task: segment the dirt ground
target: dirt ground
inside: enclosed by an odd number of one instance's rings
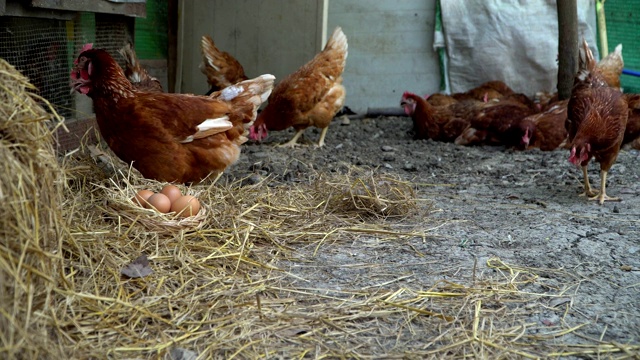
[[[355,119],[346,124],[337,119],[330,125],[325,147],[301,146],[293,150],[274,147],[292,137],[294,131],[271,132],[263,144],[247,144],[238,163],[225,174],[230,180],[255,174],[247,181],[256,181],[270,174],[274,183],[303,182],[313,172],[344,172],[352,165],[373,169],[377,172],[397,174],[415,184],[421,206],[432,207],[424,218],[409,218],[402,221],[389,220],[395,228],[414,229],[431,229],[426,237],[395,242],[373,236],[365,236],[323,248],[315,256],[312,249],[297,249],[299,261],[282,260],[277,266],[289,270],[291,283],[312,284],[315,289],[326,289],[327,293],[338,291],[354,291],[384,284],[390,290],[406,287],[424,291],[440,280],[464,283],[479,274],[495,271],[488,267],[488,260],[496,257],[507,263],[536,270],[537,280],[523,287],[523,291],[534,293],[554,291],[567,298],[549,306],[547,311],[538,312],[521,321],[550,326],[561,323],[568,327],[584,324],[569,342],[581,343],[588,340],[633,344],[640,342],[640,153],[634,150],[621,152],[608,177],[607,194],[622,197],[622,202],[608,202],[601,206],[578,195],[582,189],[582,173],[568,162],[568,150],[545,152],[536,150],[519,152],[497,147],[461,147],[453,144],[411,139],[411,119],[403,117],[382,117],[375,119]],[[590,166],[591,184],[599,185],[599,167],[594,162]],[[308,129],[303,142],[316,142],[320,131]],[[369,274],[367,264],[381,266],[387,270]],[[568,301],[569,306],[556,306]]]

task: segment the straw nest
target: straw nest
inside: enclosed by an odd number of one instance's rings
[[[344,174],[315,174],[308,183],[280,184],[269,178],[248,187],[242,179],[226,182],[221,178],[193,186],[181,186],[182,192],[197,195],[206,210],[187,222],[135,207],[129,198],[140,188],[159,190],[163,184],[147,180],[114,158],[108,150],[92,151],[87,145],[56,160],[46,119],[51,117],[26,96],[27,81],[9,69],[1,84],[14,83],[8,90],[10,105],[6,106],[1,130],[4,171],[2,182],[2,250],[0,266],[2,284],[0,358],[195,358],[244,359],[267,358],[480,358],[503,359],[554,356],[626,356],[638,351],[638,346],[591,341],[563,343],[564,339],[577,333],[581,325],[569,326],[563,323],[542,327],[531,318],[543,312],[566,312],[572,301],[570,289],[583,280],[554,269],[525,269],[493,259],[472,268],[450,270],[449,277],[460,281],[440,281],[426,287],[405,280],[411,276],[373,259],[334,270],[355,278],[352,287],[331,287],[320,276],[332,266],[314,261],[322,254],[344,252],[348,246],[360,247],[364,253],[369,244],[409,245],[428,240],[433,229],[447,224],[431,220],[432,202],[419,198],[412,184],[398,177],[355,168]],[[392,274],[391,280],[366,287],[355,282],[361,270],[368,276]],[[548,284],[538,275],[549,272],[564,278],[566,285]],[[306,265],[310,272],[298,272],[299,265]],[[547,291],[524,291],[539,286]]]

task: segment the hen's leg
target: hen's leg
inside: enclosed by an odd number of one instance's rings
[[[615,197],[610,197],[606,195],[606,190],[605,192],[606,184],[607,171],[603,170],[601,172],[601,182],[600,186],[601,190],[599,195],[589,198],[589,200],[598,200],[601,206],[605,201],[619,201],[622,199]]]
[[[584,189],[585,189],[583,193],[579,194],[579,196],[583,196],[592,197],[598,195],[598,192],[595,191],[591,188],[587,172],[587,165],[583,166],[582,165],[582,169],[584,178]]]
[[[324,141],[326,134],[328,130],[328,127],[324,127],[326,128],[323,128],[321,134],[320,133],[320,138],[318,143],[318,147],[322,147],[324,145]]]
[[[298,130],[297,132],[291,140],[286,143],[278,145],[278,147],[288,147],[292,148],[296,146],[297,145],[297,141],[304,131],[304,129],[300,129],[302,130]]]

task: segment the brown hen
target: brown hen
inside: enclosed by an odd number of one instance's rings
[[[544,112],[532,115],[524,120],[533,122],[533,131],[526,130],[522,138],[522,142],[526,148],[538,148],[543,151],[550,151],[554,150],[563,144],[567,138],[567,131],[564,125],[567,117],[567,110],[568,100],[563,100],[556,103]]]
[[[505,96],[511,95],[514,91],[507,85],[503,81],[496,80],[492,81],[489,81],[482,84],[465,92],[461,93],[456,93],[451,95],[454,99],[458,100],[473,99],[486,102],[496,99],[499,99]]]
[[[472,104],[479,103],[472,100],[466,100],[455,103],[449,106],[433,106],[425,99],[418,95],[406,91],[403,95],[400,103],[403,107],[406,114],[412,118],[414,134],[414,139],[432,139],[438,141],[452,141],[464,131],[469,126],[469,122],[460,115],[474,112]]]
[[[589,196],[591,200],[598,200],[601,205],[606,201],[620,199],[606,196],[606,183],[607,173],[617,158],[624,135],[628,117],[628,109],[627,102],[620,91],[608,85],[605,78],[598,68],[585,40],[580,51],[580,66],[574,81],[574,85],[568,106],[568,115],[565,125],[569,134],[570,154],[569,161],[577,166],[581,166],[584,178],[584,195]],[[600,190],[599,194],[591,189],[586,168],[591,158],[600,163],[601,175]]]
[[[521,141],[524,134],[528,131],[532,134],[533,128],[532,123],[523,120],[528,116],[536,113],[537,106],[531,106],[527,103],[522,101],[519,96],[514,96],[510,95],[501,100],[493,100],[487,103],[474,117],[470,119],[470,126],[459,137],[455,139],[455,143],[459,145],[489,144],[492,145],[502,145],[509,147],[523,148]]]
[[[263,109],[250,129],[250,137],[254,140],[261,140],[265,138],[268,130],[279,131],[292,127],[297,131],[294,137],[288,142],[279,146],[288,147],[293,147],[306,128],[313,126],[322,130],[318,144],[319,148],[323,146],[325,137],[329,126],[334,116],[343,106],[346,94],[345,88],[342,84],[342,75],[346,62],[348,46],[346,37],[341,28],[337,27],[322,51],[311,60],[296,71],[285,78],[276,86],[268,100],[267,106]]]
[[[640,94],[630,94],[623,94],[628,103],[628,120],[626,125],[624,137],[622,145],[635,142],[640,136]]]
[[[210,95],[213,92],[221,90],[229,86],[248,79],[245,74],[243,66],[230,54],[217,48],[211,37],[207,35],[203,35],[201,39],[201,50],[203,60],[199,67],[201,71],[207,78],[210,89],[206,95]]]
[[[211,173],[220,172],[239,158],[240,145],[246,141],[245,133],[256,116],[257,109],[267,98],[273,86],[274,79],[273,75],[265,75],[233,85],[209,96],[202,96],[139,91],[128,81],[120,67],[106,51],[85,46],[75,62],[71,75],[73,89],[92,98],[99,130],[105,141],[118,157],[138,170],[144,177],[163,181],[187,183],[201,181]]]
[[[439,93],[435,93],[428,96],[426,96],[426,99],[429,104],[433,106],[449,106],[454,104],[458,102],[459,101],[455,99],[450,95],[448,95]]]
[[[624,63],[622,55],[622,44],[618,44],[613,52],[610,53],[605,57],[601,59],[597,66],[597,68],[602,77],[608,85],[615,88],[621,88],[620,77],[624,67]]]

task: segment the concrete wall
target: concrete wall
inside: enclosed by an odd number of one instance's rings
[[[328,11],[328,27],[329,33],[339,24],[348,38],[349,52],[344,77],[344,83],[347,90],[346,105],[356,112],[364,111],[369,107],[398,107],[402,93],[407,90],[421,94],[431,93],[439,91],[440,81],[440,72],[437,54],[433,50],[433,33],[435,17],[435,0],[406,0],[390,1],[368,0],[330,0]]]
[[[311,59],[322,46],[323,8],[326,0],[184,0],[180,2],[182,16],[179,26],[179,59],[182,54],[182,72],[179,63],[178,92],[205,93],[208,89],[205,76],[200,72],[198,66],[201,61],[200,42],[202,34],[209,34],[219,48],[232,54],[243,66],[248,77],[252,77],[271,72],[279,80]]]

